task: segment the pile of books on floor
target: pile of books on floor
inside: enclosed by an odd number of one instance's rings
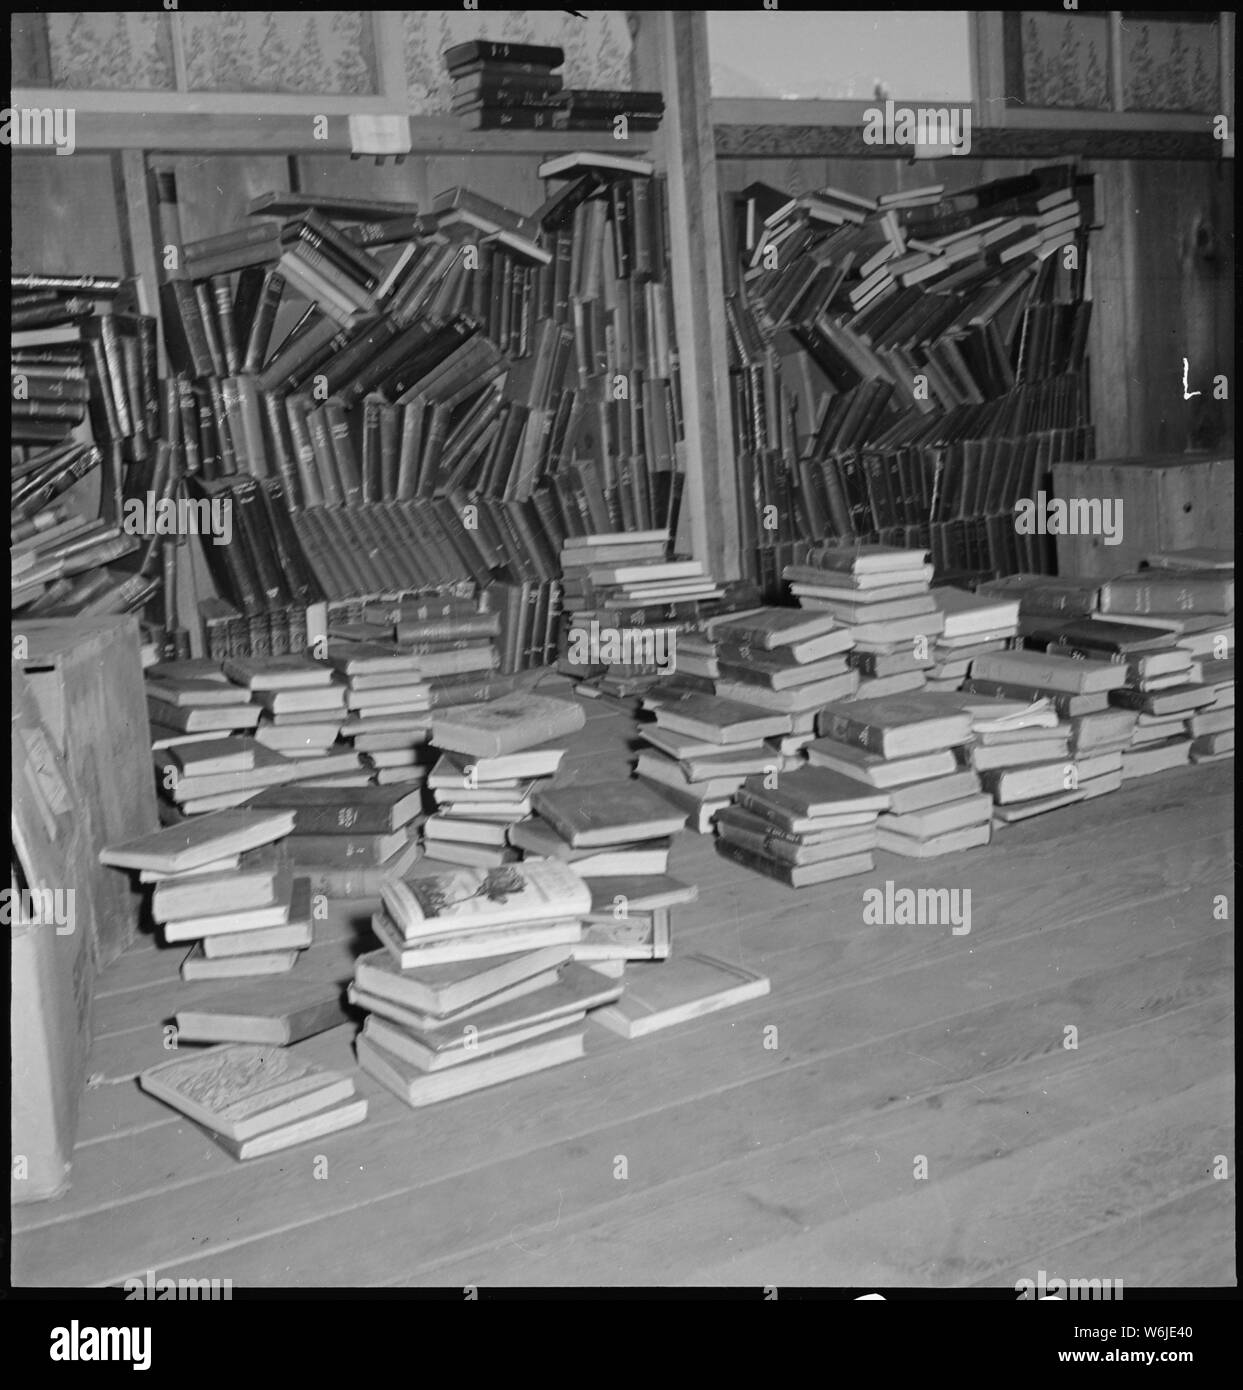
[[[438,755],[428,780],[437,808],[424,825],[429,854],[443,862],[476,866],[499,866],[517,859],[517,850],[511,844],[511,832],[531,816],[535,794],[554,778],[564,754],[564,740],[584,726],[586,713],[578,703],[517,690],[494,700],[444,709],[433,712],[432,751]]]
[[[582,939],[582,921],[591,909],[591,895],[582,879],[567,866],[550,860],[482,869],[466,868],[385,885],[372,925],[384,948],[359,957],[348,999],[368,1015],[355,1046],[361,1068],[408,1103],[419,1107],[582,1057],[586,1013],[620,997],[622,983],[570,958],[569,948]]]
[[[622,698],[642,692],[657,679],[676,671],[679,641],[700,618],[704,606],[725,594],[696,560],[669,560],[670,534],[661,528],[639,533],[602,534],[568,538],[560,551],[564,612],[559,669],[577,681],[590,681],[589,689]]]
[[[1044,736],[1031,727],[1014,731],[1015,745],[1004,744],[990,753],[984,781],[998,803],[997,820],[1010,822],[1117,789],[1122,760],[1118,741],[1128,735],[1129,719],[1116,709],[1114,693],[1127,683],[1126,668],[1105,660],[1084,660],[1032,650],[992,653],[976,659],[964,690],[974,695],[1019,701],[1038,701],[1050,706],[1061,723]]]
[[[887,796],[821,767],[803,766],[790,771],[749,776],[736,793],[735,802],[716,815],[716,850],[725,858],[796,888],[868,872],[874,867],[873,853],[878,841],[878,816],[889,805]]]
[[[205,659],[154,663],[145,672],[160,812],[169,821],[244,804],[264,788],[292,782],[309,785],[359,774],[358,754],[325,741],[316,711],[276,709],[278,697],[323,698],[326,691],[340,707],[341,691],[330,683],[331,669],[305,659],[269,657],[234,665],[232,680],[220,663]]]
[[[421,765],[421,752],[430,732],[431,696],[417,656],[398,650],[392,642],[347,641],[330,637],[325,649],[326,669],[335,674],[347,708],[340,731],[378,784],[423,782],[427,769]]]
[[[648,746],[640,750],[636,771],[640,781],[645,782],[687,817],[689,828],[700,834],[711,834],[714,818],[730,804],[737,789],[751,775],[784,767],[785,756],[768,741],[787,737],[791,729],[791,716],[698,691],[662,692],[646,695],[643,707],[654,714],[655,723],[642,725],[639,731]]]
[[[883,546],[838,546],[825,544],[811,547],[804,563],[785,567],[784,576],[800,607],[828,612],[851,633],[852,643],[848,656],[849,665],[858,673],[858,698],[871,698],[924,688],[927,670],[934,664],[932,644],[945,627],[945,616],[930,592],[933,571],[925,551]]]
[[[199,1124],[220,1146],[239,1160],[261,1156],[359,1124],[367,1117],[367,1100],[356,1097],[353,1077],[321,1068],[277,1046],[223,1045],[164,1062],[139,1075],[141,1088]]]
[[[991,799],[981,794],[981,780],[970,761],[974,722],[954,695],[919,691],[828,706],[817,718],[818,738],[806,748],[808,762],[889,797],[877,826],[877,847],[907,858],[931,858],[988,844],[991,834]]]
[[[617,117],[626,116],[624,133],[655,130],[663,113],[663,96],[658,92],[593,89],[564,89],[560,70],[565,58],[561,47],[479,39],[446,48],[443,56],[452,84],[452,112],[473,129],[505,128],[615,131]]]
[[[1019,625],[1019,599],[970,592],[957,587],[946,585],[933,588],[931,597],[944,618],[944,627],[936,637],[930,653],[932,662],[926,673],[926,688],[931,691],[957,691],[970,672],[972,662],[978,657],[1005,650],[1016,643]]]
[[[130,842],[104,847],[99,854],[102,863],[139,873],[143,883],[152,885],[150,911],[166,946],[192,945],[182,967],[183,980],[196,980],[285,973],[293,968],[298,952],[311,945],[312,932],[310,883],[292,872],[286,846],[296,813],[287,809],[268,810],[232,809],[204,815]]]

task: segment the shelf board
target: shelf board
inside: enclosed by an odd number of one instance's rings
[[[323,138],[315,138],[315,123],[310,115],[290,113],[188,113],[113,111],[76,111],[75,148],[81,152],[139,149],[153,153],[274,154],[302,155],[351,153],[348,118],[345,114],[329,114],[322,125]],[[413,155],[515,154],[549,156],[576,149],[622,151],[629,155],[645,156],[649,145],[648,134],[621,143],[609,132],[504,130],[470,130],[453,118],[410,118]],[[13,153],[49,153],[48,147],[12,145]]]

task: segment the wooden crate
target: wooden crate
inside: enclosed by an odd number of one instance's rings
[[[27,676],[44,724],[64,758],[94,865],[91,885],[97,911],[92,943],[93,960],[98,969],[113,961],[135,938],[142,900],[132,876],[97,863],[98,851],[105,844],[137,837],[159,829],[137,621],[131,614],[86,619],[20,620],[13,625],[14,655]]]
[[[1146,458],[1127,458],[1053,464],[1054,495],[1059,499],[1082,498],[1117,499],[1123,502],[1121,543],[1107,546],[1100,536],[1057,536],[1058,573],[1071,576],[1110,577],[1135,570],[1146,555],[1157,551],[1197,547],[1233,547],[1234,528],[1234,465],[1233,456],[1181,454]]]
[[[60,1196],[68,1182],[91,1037],[95,905],[93,889],[98,854],[89,846],[64,757],[44,724],[27,680],[15,662],[12,666],[11,760],[12,894],[8,903],[11,938],[11,1199],[14,1204]]]

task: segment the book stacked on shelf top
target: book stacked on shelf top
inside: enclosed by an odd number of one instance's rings
[[[960,751],[972,742],[972,717],[950,703],[956,697],[919,690],[828,706],[817,717],[818,738],[806,747],[808,764],[888,795],[889,801],[877,830],[877,847],[905,857],[927,858],[987,844],[990,837],[990,799],[980,796],[981,784],[978,774],[960,761]]]
[[[385,948],[360,957],[348,997],[369,1015],[356,1045],[360,1066],[410,1105],[419,1106],[500,1083],[583,1055],[582,1020],[589,1011],[621,995],[621,982],[570,959],[570,947],[579,941],[592,898],[583,881],[567,865],[544,861],[481,869],[467,868],[386,884],[372,927]]]
[[[920,689],[926,684],[926,671],[934,665],[933,643],[944,630],[946,618],[930,590],[933,571],[925,551],[872,545],[834,546],[824,544],[810,548],[803,564],[787,566],[783,573],[792,593],[803,609],[827,613],[847,629],[853,642],[846,658],[857,679],[857,695],[863,700]],[[829,699],[848,698],[850,692]]]
[[[658,126],[664,107],[661,93],[618,90],[565,89],[560,69],[565,57],[560,47],[480,39],[458,44],[444,50],[444,61],[452,83],[452,112],[473,129],[544,129],[590,131],[616,131],[618,116],[627,118],[623,130],[650,131]]]
[[[367,1100],[355,1097],[352,1077],[323,1069],[276,1046],[225,1045],[153,1066],[139,1076],[140,1087],[196,1122],[238,1160],[258,1157],[362,1123],[367,1113]]]
[[[564,52],[560,47],[479,39],[453,45],[442,54],[452,84],[451,111],[473,129],[553,129],[563,83]]]

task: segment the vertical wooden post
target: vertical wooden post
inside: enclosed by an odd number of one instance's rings
[[[121,211],[120,226],[127,273],[140,279],[139,305],[143,313],[160,316],[158,290],[161,279],[162,247],[157,245],[156,222],[152,205],[146,153],[137,149],[124,149],[115,157],[113,165],[118,207]],[[158,370],[162,376],[168,369],[163,334],[157,330]]]
[[[712,123],[706,15],[698,11],[636,12],[635,73],[642,83],[659,86],[665,97],[664,119],[652,151],[667,175],[670,228],[670,268],[681,367],[686,438],[686,483],[683,511],[688,515],[693,552],[717,578],[738,578],[742,572],[732,429],[728,390],[728,356],[721,251],[717,173]]]

